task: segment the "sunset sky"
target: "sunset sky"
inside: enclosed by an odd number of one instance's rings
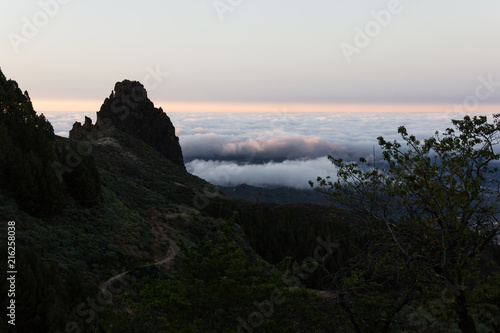
[[[156,105],[183,111],[203,111],[204,104],[209,111],[216,111],[219,103],[230,103],[227,109],[249,111],[241,103],[252,103],[269,108],[283,105],[305,111],[308,104],[455,104],[500,104],[500,0],[380,1],[231,0],[150,0],[144,1],[50,0],[31,1],[1,0],[0,5],[0,66],[7,77],[15,79],[23,90],[28,90],[37,111],[97,111],[116,83],[126,78],[143,82]]]

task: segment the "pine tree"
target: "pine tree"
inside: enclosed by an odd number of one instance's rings
[[[16,82],[12,80],[8,80],[0,70],[0,189],[6,189],[12,193],[21,209],[36,216],[50,216],[55,214],[65,205],[65,187],[58,177],[52,166],[54,162],[62,163],[64,155],[57,153],[55,147],[55,136],[53,127],[43,114],[37,115],[34,110],[28,92],[23,93]],[[96,204],[100,189],[99,175],[91,155],[82,158],[82,162],[66,179],[69,183],[67,187],[78,202],[85,206],[90,206]]]

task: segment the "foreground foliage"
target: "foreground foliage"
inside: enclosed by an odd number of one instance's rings
[[[384,330],[388,330],[394,318],[405,306],[418,299],[427,302],[441,298],[440,294],[446,294],[445,308],[454,311],[459,329],[464,332],[476,332],[477,325],[470,312],[478,289],[483,288],[492,273],[498,270],[498,265],[493,264],[490,250],[495,246],[494,241],[500,232],[498,217],[500,200],[498,190],[498,170],[496,166],[500,156],[494,149],[499,140],[500,125],[496,114],[493,124],[488,122],[486,117],[466,117],[462,120],[452,120],[454,127],[423,141],[408,133],[403,126],[398,131],[407,147],[396,141],[390,142],[378,137],[382,150],[385,164],[377,168],[362,157],[359,163],[346,163],[340,159],[330,158],[338,170],[336,180],[318,178],[318,189],[330,197],[331,201],[345,208],[365,214],[366,219],[357,222],[360,232],[370,237],[351,265],[338,274],[333,282],[345,297],[342,304],[356,331],[361,332],[366,325],[382,326]],[[356,307],[360,299],[365,299],[367,289],[372,295],[382,293],[389,302],[396,304],[388,314],[379,314],[367,321],[357,314]],[[386,288],[391,283],[397,286],[398,294],[392,295]],[[498,288],[498,277],[495,282]],[[494,326],[498,329],[498,321]]]

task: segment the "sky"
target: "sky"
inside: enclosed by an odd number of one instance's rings
[[[92,111],[98,109],[117,81],[125,79],[139,80],[145,84],[152,100],[168,111],[203,111],[207,105],[216,110],[221,103],[230,104],[233,111],[246,110],[249,105],[302,105],[305,112],[310,104],[399,104],[460,103],[473,94],[481,77],[496,83],[500,81],[500,2],[496,0],[443,0],[439,1],[385,0],[312,0],[147,0],[143,1],[51,0],[26,1],[2,0],[0,4],[0,66],[7,77],[15,79],[23,89],[28,90],[36,109],[40,111]],[[500,88],[497,84],[496,91],[480,102],[491,104],[500,103]]]
[[[176,127],[188,171],[218,185],[236,185],[243,183],[255,185],[307,187],[307,180],[335,173],[326,154],[355,161],[360,156],[371,157],[379,134],[395,140],[397,127],[405,124],[411,132],[425,138],[450,126],[450,119],[469,114],[491,114],[500,110],[500,1],[496,0],[419,0],[188,0],[101,1],[93,0],[39,0],[35,1],[1,0],[0,5],[0,67],[6,76],[17,81],[23,90],[28,90],[35,108],[48,117],[58,135],[66,136],[74,121],[83,121],[83,111],[95,121],[95,114],[116,83],[125,79],[138,80],[144,84],[152,101],[167,112]]]

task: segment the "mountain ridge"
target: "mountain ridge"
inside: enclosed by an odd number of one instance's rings
[[[218,186],[223,193],[232,198],[245,200],[253,202],[263,202],[281,204],[304,204],[302,203],[310,204],[329,205],[330,203],[323,194],[320,193],[311,189],[299,189],[287,187],[275,187],[271,188],[259,187],[246,184],[242,184],[232,187],[228,187]]]

